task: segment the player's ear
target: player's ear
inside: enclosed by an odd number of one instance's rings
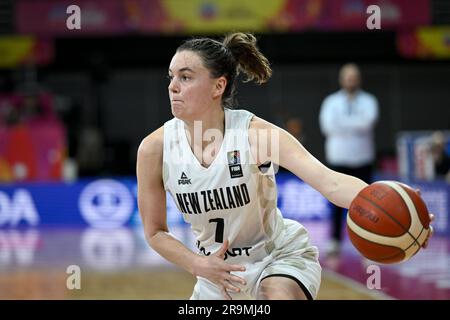
[[[217,78],[215,84],[213,92],[213,98],[217,98],[221,96],[224,92],[226,88],[227,83],[227,79],[223,76]]]

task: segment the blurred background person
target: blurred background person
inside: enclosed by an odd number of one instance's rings
[[[432,134],[431,141],[431,152],[434,164],[435,176],[439,178],[443,178],[450,183],[450,156],[446,150],[447,142],[444,134],[440,131],[437,131]]]
[[[325,137],[325,155],[328,165],[336,171],[355,176],[369,184],[372,179],[372,173],[376,158],[374,135],[374,130],[378,117],[378,103],[376,98],[371,94],[361,89],[361,73],[359,67],[353,63],[347,63],[341,67],[339,74],[339,82],[341,89],[325,98],[322,104],[319,116],[320,128]],[[331,240],[327,249],[328,254],[338,253],[342,236],[343,209],[337,207],[330,203],[332,210]]]

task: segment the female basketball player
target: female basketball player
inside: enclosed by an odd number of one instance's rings
[[[318,249],[310,244],[308,233],[302,225],[295,221],[284,219],[277,207],[277,196],[273,165],[280,165],[292,172],[338,206],[348,208],[352,200],[367,184],[356,178],[330,170],[313,157],[298,141],[285,131],[247,111],[232,109],[236,78],[241,71],[248,81],[252,80],[259,84],[266,82],[272,74],[268,61],[257,48],[255,38],[252,34],[235,33],[228,36],[221,42],[206,38],[185,41],[177,50],[171,61],[168,72],[170,83],[168,88],[173,118],[144,139],[139,148],[137,166],[139,208],[148,242],[160,255],[196,276],[197,280],[191,299],[311,299],[317,296],[321,279],[321,267],[318,260]],[[166,190],[170,193],[186,221],[190,223],[197,240],[198,255],[190,250],[170,234],[166,222]]]

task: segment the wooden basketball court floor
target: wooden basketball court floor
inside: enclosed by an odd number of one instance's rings
[[[190,297],[195,280],[191,275],[164,260],[146,244],[141,227],[133,229],[124,228],[112,230],[90,229],[52,229],[0,230],[0,299],[186,299]],[[421,252],[411,260],[403,264],[393,265],[378,265],[362,258],[346,238],[340,255],[328,256],[324,253],[328,239],[328,225],[323,222],[304,223],[310,233],[312,243],[320,248],[323,271],[321,288],[317,299],[329,300],[416,299],[450,299],[450,257],[449,252],[450,242],[448,237],[434,237],[428,249]],[[80,267],[80,289],[68,289],[67,279],[72,275],[67,272],[67,267],[75,265]],[[177,238],[187,244],[195,244],[188,227],[179,226],[171,230]],[[374,265],[380,268],[379,288],[369,289],[367,283]]]

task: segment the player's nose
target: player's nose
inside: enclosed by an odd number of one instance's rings
[[[179,86],[176,80],[175,79],[174,77],[173,80],[172,78],[169,84],[168,89],[171,92],[178,93],[179,91]]]

